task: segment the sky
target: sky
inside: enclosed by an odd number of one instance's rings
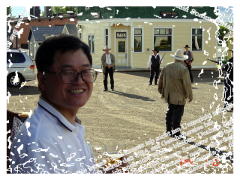
[[[28,17],[30,14],[30,8],[32,7],[23,6],[25,7],[16,6],[12,6],[11,9],[12,16],[18,17],[20,15],[26,17]],[[41,10],[41,12],[44,8],[44,6],[40,6]]]

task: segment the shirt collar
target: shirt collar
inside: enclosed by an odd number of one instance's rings
[[[40,107],[52,116],[58,120],[61,125],[62,125],[67,129],[72,132],[76,129],[76,126],[75,126],[71,123],[57,110],[51,105],[42,98],[40,98],[38,103],[39,107]],[[76,117],[76,122],[80,124],[81,124],[81,121],[77,118]]]

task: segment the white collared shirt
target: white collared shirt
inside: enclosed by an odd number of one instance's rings
[[[153,55],[155,58],[156,59],[159,54],[160,61],[159,59],[159,61],[160,65],[162,62],[162,58],[160,54],[158,53],[155,55],[153,54],[149,56],[149,58],[147,64],[147,68],[150,68],[151,66],[151,59]]]
[[[12,173],[76,173],[91,173],[88,168],[94,165],[91,149],[84,139],[84,127],[78,123],[72,124],[58,111],[52,106],[42,99],[40,98],[38,105],[33,114],[24,124],[20,129],[20,131],[14,139],[11,148],[10,158],[12,159],[11,164]]]
[[[110,54],[106,54],[106,64],[111,65],[112,63]]]

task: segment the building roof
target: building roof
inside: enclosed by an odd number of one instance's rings
[[[70,34],[74,36],[77,36],[78,35],[78,31],[76,25],[74,24],[65,24],[66,27],[69,33]]]
[[[122,7],[102,7],[104,8],[96,7],[78,7],[78,13],[79,11],[78,18],[80,20],[85,20],[87,19],[92,20],[101,19],[122,18],[151,18],[155,19],[160,18],[181,19],[188,19],[201,18],[194,15],[194,13],[189,13],[193,10],[196,10],[197,13],[204,15],[212,19],[216,19],[218,17],[217,16],[214,11],[215,9],[216,8],[207,6],[209,7],[204,6],[198,7],[185,7],[188,8],[187,12],[178,8],[173,6],[155,7],[149,7],[151,6],[143,7],[139,7],[141,6],[136,7],[130,6],[132,7],[126,7],[120,6]]]
[[[64,26],[49,26],[51,27],[47,26],[32,26],[30,31],[28,39],[30,40],[31,36],[33,35],[36,41],[41,42],[45,40],[48,36],[60,34],[62,33]]]

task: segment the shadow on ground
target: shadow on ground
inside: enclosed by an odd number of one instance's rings
[[[216,70],[206,70],[202,72],[199,70],[193,70],[192,72],[194,81],[195,83],[204,82],[214,82],[215,79],[217,81],[219,76],[219,72]],[[120,72],[118,73],[123,73],[131,75],[138,76],[142,77],[149,78],[150,74],[150,72],[148,71],[141,71],[139,72]]]
[[[215,157],[224,157],[232,163],[233,163],[233,157],[232,153],[231,153],[224,151],[218,150],[215,148],[208,146],[204,145],[191,141],[188,140],[188,137],[184,138],[178,138],[179,140],[184,141],[184,142],[197,147],[200,148],[204,149],[204,150],[208,151]]]
[[[34,95],[39,94],[39,92],[38,87],[34,86],[24,86],[20,88],[9,87],[8,86],[7,91],[11,93],[12,96],[25,95]]]
[[[145,101],[156,101],[148,97],[141,96],[134,94],[126,93],[118,91],[108,91],[108,92],[116,94],[130,98],[137,99]]]

